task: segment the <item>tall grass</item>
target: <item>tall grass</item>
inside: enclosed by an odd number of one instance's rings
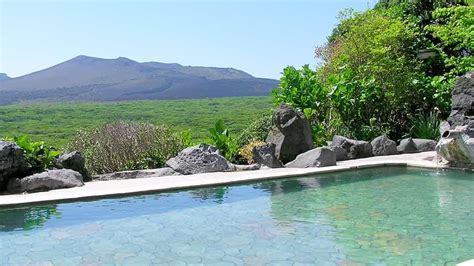
[[[426,114],[420,114],[413,117],[411,121],[411,125],[410,133],[411,137],[418,138],[437,140],[440,138],[439,128],[440,126],[440,120],[437,112],[431,112]]]
[[[248,126],[250,122],[258,118],[264,113],[268,113],[272,105],[270,97],[233,97],[229,98],[176,100],[153,100],[106,103],[62,103],[20,104],[4,106],[0,106],[0,137],[29,134],[32,141],[45,141],[46,144],[60,148],[71,140],[77,130],[94,128],[104,123],[122,120],[126,121],[145,122],[168,125],[179,131],[190,130],[195,141],[203,141],[207,139],[209,126],[219,119],[223,119],[230,131],[235,135]]]

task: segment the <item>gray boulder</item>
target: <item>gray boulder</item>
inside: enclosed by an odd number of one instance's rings
[[[332,166],[336,165],[336,154],[331,149],[324,147],[316,148],[308,151],[297,156],[295,160],[292,161],[285,165],[285,167],[292,168],[298,168],[319,167]]]
[[[342,161],[350,159],[349,158],[346,149],[343,148],[338,146],[337,146],[330,146],[326,147],[333,151],[336,155],[336,160],[338,161]],[[331,144],[332,145],[332,142],[330,142]]]
[[[338,147],[343,149],[346,151],[348,159],[353,159],[364,158],[373,156],[372,151],[372,146],[369,142],[365,141],[360,141],[347,138],[339,135],[334,135],[332,142],[332,147]],[[337,151],[342,154],[342,150]]]
[[[5,190],[10,179],[22,177],[25,173],[29,171],[31,167],[29,165],[24,158],[24,152],[16,143],[12,142],[4,141],[0,141],[0,191]]]
[[[400,141],[400,143],[397,147],[398,152],[403,154],[408,153],[415,153],[419,152],[419,151],[416,144],[413,140],[412,138],[405,138]]]
[[[252,149],[253,160],[257,163],[263,165],[264,165],[270,168],[279,168],[283,167],[283,165],[281,161],[275,156],[275,149],[276,145],[273,143],[266,143],[265,145],[257,146]]]
[[[140,170],[124,171],[105,174],[99,175],[93,179],[99,181],[112,180],[135,179],[139,178],[156,177],[179,175],[179,173],[168,167],[163,167],[165,168],[154,169]]]
[[[54,170],[48,170],[44,172],[28,176],[20,179],[18,178],[10,180],[8,186],[8,191],[12,193],[25,192],[29,192],[46,191],[56,189],[69,188],[82,186],[84,185],[82,175],[75,171],[68,169],[58,169]]]
[[[474,120],[474,71],[471,71],[462,76],[458,77],[454,88],[452,94],[452,109],[450,115],[447,120],[449,122],[451,129],[455,129],[455,127],[468,125],[472,121]],[[472,135],[472,128],[468,128],[468,132],[464,132]]]
[[[294,160],[296,156],[302,153],[314,148],[310,125],[303,113],[295,111],[293,108],[285,104],[281,104],[274,112],[272,118],[273,124],[272,128],[267,137],[266,142],[275,144],[275,154],[278,159],[284,163]]]
[[[398,154],[397,145],[395,141],[391,140],[387,137],[387,136],[384,135],[377,137],[371,141],[372,148],[372,152],[374,156],[378,156],[393,155]]]
[[[427,139],[418,139],[414,138],[413,141],[417,147],[418,151],[421,152],[431,151],[435,151],[435,150],[437,143],[435,140]]]
[[[92,179],[91,176],[87,170],[85,166],[85,160],[81,153],[77,151],[74,151],[69,153],[65,153],[59,156],[55,161],[55,166],[59,168],[61,168],[73,170],[79,172],[83,177],[84,181],[89,181]]]
[[[445,124],[442,129],[442,137],[438,143],[436,149],[437,153],[449,162],[453,166],[474,168],[474,70],[458,78],[452,93],[452,109],[450,115],[447,120],[449,123],[449,129]]]
[[[187,148],[178,153],[176,157],[169,159],[166,163],[166,165],[175,171],[183,175],[192,174],[213,172],[232,171],[232,164],[227,161],[224,157],[220,155],[217,148],[213,146],[205,144],[200,144],[195,146]]]
[[[474,168],[474,138],[472,138],[466,133],[470,131],[467,125],[465,126],[459,126],[452,130],[448,131],[446,135],[443,136],[436,146],[436,150],[439,155],[448,161],[451,166],[464,167]]]

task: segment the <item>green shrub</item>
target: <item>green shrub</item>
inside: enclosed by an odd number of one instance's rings
[[[247,144],[241,148],[239,150],[239,155],[243,157],[246,161],[246,163],[251,164],[255,163],[253,159],[253,155],[252,151],[254,147],[257,147],[265,145],[266,143],[262,141],[260,141],[256,140],[258,141],[253,141]]]
[[[433,107],[431,97],[433,93],[430,89],[423,86],[423,79],[422,62],[417,57],[416,50],[419,34],[413,25],[404,22],[399,18],[372,9],[363,13],[355,13],[346,19],[345,23],[346,31],[334,39],[336,44],[329,47],[331,56],[322,69],[323,77],[329,86],[333,88],[331,99],[333,106],[339,114],[344,125],[353,133],[354,137],[362,139],[369,139],[377,135],[388,133],[392,138],[398,138],[407,131],[408,117],[420,111],[428,110]]]
[[[100,174],[128,170],[147,169],[161,167],[165,164],[166,160],[174,156],[186,146],[186,139],[164,126],[158,126],[147,123],[141,123],[120,121],[105,124],[92,130],[79,130],[73,140],[67,145],[67,149],[80,151],[86,160],[86,167],[94,174]]]
[[[269,132],[270,132],[272,125],[272,114],[267,114],[254,121],[246,128],[239,133],[236,137],[237,146],[242,147],[252,142],[257,141],[265,141]]]
[[[301,70],[296,69],[293,67],[286,67],[283,72],[279,87],[271,92],[275,104],[285,103],[295,108],[304,113],[307,118],[311,121],[324,121],[327,117],[330,107],[329,90],[324,86],[316,72],[310,69],[309,65],[304,65]]]
[[[31,166],[33,172],[47,169],[53,166],[53,160],[62,153],[51,147],[47,147],[43,141],[34,142],[30,141],[28,135],[22,135],[24,136],[9,138],[5,138],[5,140],[11,141],[15,142],[18,146],[24,150],[25,159]]]
[[[440,138],[439,128],[440,126],[440,120],[437,112],[431,112],[427,114],[419,114],[413,117],[411,121],[410,135],[414,138],[419,138],[437,140]]]
[[[432,87],[435,92],[434,97],[436,101],[436,105],[441,113],[442,117],[448,117],[451,107],[451,93],[456,77],[465,74],[466,72],[474,70],[474,6],[456,6],[445,8],[439,8],[433,11],[432,15],[434,22],[425,27],[426,32],[431,35],[434,40],[434,46],[440,58],[442,67],[434,77],[429,77],[427,85]]]
[[[232,137],[229,131],[225,126],[223,120],[217,120],[213,127],[209,129],[210,137],[210,143],[218,148],[221,154],[229,161],[233,161],[238,151],[238,147],[236,141]]]
[[[280,86],[272,92],[272,97],[275,104],[285,103],[304,113],[305,116],[309,121],[311,125],[313,140],[316,145],[326,145],[326,141],[328,140],[341,129],[341,121],[331,104],[331,93],[329,87],[324,84],[321,77],[321,72],[311,70],[307,64],[300,69],[289,67],[285,68],[282,76]]]

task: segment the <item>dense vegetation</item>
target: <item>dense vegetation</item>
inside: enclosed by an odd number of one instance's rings
[[[53,148],[46,146],[45,141],[38,141],[36,142],[30,141],[29,136],[25,135],[20,136],[7,137],[0,139],[0,140],[11,141],[15,142],[24,152],[25,161],[29,164],[30,167],[29,172],[35,172],[52,167],[54,163],[55,158],[60,155],[61,151],[56,150]]]
[[[322,144],[336,133],[360,139],[369,140],[378,135],[385,134],[396,140],[407,135],[424,138],[434,138],[439,119],[445,119],[450,111],[450,95],[456,77],[474,69],[474,6],[469,6],[463,1],[435,1],[421,0],[407,1],[385,0],[379,2],[374,9],[361,12],[346,10],[340,13],[340,22],[329,37],[327,44],[316,48],[315,55],[322,63],[314,70],[308,66],[298,69],[291,67],[284,69],[279,88],[273,92],[273,102],[278,103],[285,102],[301,110],[311,120],[315,144]]]
[[[158,125],[165,124],[178,131],[188,130],[194,142],[207,140],[209,136],[208,130],[217,120],[222,119],[232,133],[236,134],[245,128],[256,119],[269,112],[271,108],[271,101],[269,97],[236,97],[232,98],[201,99],[189,100],[137,101],[110,103],[51,103],[28,105],[18,105],[0,106],[0,137],[7,136],[29,135],[33,141],[43,140],[47,144],[60,148],[73,138],[77,130],[94,128],[105,123],[119,120],[148,122]]]

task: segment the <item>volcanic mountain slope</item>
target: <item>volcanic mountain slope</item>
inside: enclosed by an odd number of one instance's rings
[[[10,77],[5,73],[0,73],[0,81],[10,79]]]
[[[278,81],[270,79],[256,78],[245,72],[231,68],[200,67],[154,62],[140,63],[126,58],[106,59],[83,56],[79,56],[49,68],[20,77],[0,80],[0,104],[9,104],[24,101],[113,101],[145,99],[166,99],[205,98],[239,96],[257,96],[268,95],[270,91],[278,85]]]

